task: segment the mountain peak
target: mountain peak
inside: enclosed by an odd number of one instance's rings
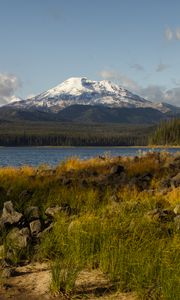
[[[71,77],[66,80],[58,85],[30,99],[9,104],[9,105],[24,109],[39,108],[52,111],[57,112],[69,106],[74,105],[101,105],[108,107],[119,108],[123,107],[128,108],[153,108],[163,112],[171,111],[168,105],[155,103],[148,101],[143,98],[108,80],[104,80],[98,81],[90,80],[86,77]]]
[[[83,93],[96,93],[101,94],[103,91],[104,95],[106,93],[110,93],[117,94],[120,90],[125,92],[126,90],[122,88],[108,80],[97,81],[91,80],[90,80],[86,77],[71,77],[55,87],[47,91],[48,92],[42,96],[46,96],[49,94],[50,96],[54,96],[60,93],[67,94],[67,93],[74,96],[77,96]]]

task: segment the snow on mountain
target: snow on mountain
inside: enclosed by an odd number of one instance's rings
[[[22,98],[14,96],[12,96],[9,103],[12,103],[22,101]]]
[[[170,111],[170,108],[164,104],[160,103],[155,103],[148,101],[141,97],[132,93],[125,89],[107,80],[97,81],[88,80],[86,77],[74,77],[68,79],[62,83],[51,89],[36,96],[26,100],[18,101],[8,104],[14,107],[26,109],[39,108],[46,110],[50,110],[56,112],[66,107],[77,104],[84,105],[102,105],[110,107],[145,108],[153,108],[165,112]]]

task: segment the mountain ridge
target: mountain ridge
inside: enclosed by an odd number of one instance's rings
[[[101,123],[109,123],[144,124],[144,123],[153,124],[170,117],[176,114],[180,113],[180,109],[169,104],[161,103],[155,103],[147,100],[107,80],[97,81],[88,80],[86,77],[72,77],[51,89],[37,95],[29,99],[23,100],[19,98],[14,98],[10,103],[0,107],[0,120],[14,121],[21,120],[35,121],[62,122]]]
[[[114,123],[139,124],[155,124],[162,120],[168,118],[168,115],[161,112],[152,108],[113,108],[105,106],[95,105],[72,105],[63,109],[56,113],[49,111],[45,111],[41,109],[30,109],[28,110],[5,106],[0,108],[0,120],[9,121],[30,121],[37,121],[44,122],[42,121],[55,122],[66,122],[86,124],[89,123]]]
[[[56,86],[29,99],[18,101],[14,101],[7,106],[16,107],[20,109],[24,108],[26,109],[39,108],[45,111],[57,112],[69,106],[74,105],[101,105],[109,107],[118,108],[122,107],[131,108],[151,108],[156,109],[164,113],[175,111],[176,107],[169,104],[163,103],[158,103],[152,102],[141,97],[133,93],[122,87],[107,80],[98,81],[94,81],[90,80],[85,77],[73,77],[68,79]]]

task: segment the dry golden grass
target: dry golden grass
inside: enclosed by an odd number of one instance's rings
[[[0,169],[1,192],[1,209],[4,199],[13,200],[16,210],[23,211],[27,206],[38,205],[42,213],[42,220],[46,219],[44,212],[48,206],[55,205],[69,208],[63,210],[55,220],[52,231],[44,235],[33,258],[52,260],[52,281],[55,292],[68,292],[70,296],[76,289],[78,280],[82,283],[79,289],[87,299],[96,299],[98,289],[103,291],[102,284],[105,289],[105,294],[99,293],[99,299],[135,299],[133,294],[128,295],[109,290],[108,294],[106,287],[115,283],[120,291],[133,291],[138,293],[140,299],[167,300],[179,300],[180,256],[179,258],[180,237],[173,221],[163,222],[150,218],[148,212],[157,208],[173,210],[176,204],[180,202],[180,187],[161,190],[161,183],[169,173],[169,163],[175,159],[166,153],[160,155],[149,153],[147,155],[136,158],[118,157],[95,158],[83,161],[77,158],[71,158],[53,169],[46,165],[35,168],[24,166],[18,169],[9,167]],[[150,181],[146,188],[140,188],[137,183],[129,184],[134,177],[138,181],[141,176],[150,172]],[[125,166],[125,174],[113,175],[110,171],[112,166],[117,164]],[[35,292],[36,286],[32,287],[30,279],[27,274],[24,284],[30,285]],[[32,279],[35,285],[38,280],[38,271]],[[85,178],[85,185],[81,182]],[[46,274],[39,270],[41,275]],[[18,286],[18,277],[15,282]],[[125,181],[121,182],[124,175]],[[87,267],[91,270],[86,272]],[[78,296],[74,293],[73,297]]]
[[[139,160],[132,163],[129,162],[127,168],[128,174],[131,176],[133,176],[137,174],[141,174],[155,172],[158,170],[160,165],[158,160],[156,158],[150,157],[144,157],[140,159]]]
[[[180,203],[180,187],[176,187],[178,188],[174,188],[168,193],[167,194],[165,197],[165,198],[172,206],[176,206],[175,205]]]

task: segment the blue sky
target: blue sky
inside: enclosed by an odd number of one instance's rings
[[[25,98],[31,95],[37,94],[58,84],[69,77],[79,77],[84,76],[94,80],[110,79],[134,92],[154,101],[166,101],[180,106],[180,0],[174,0],[90,0],[0,0],[0,37],[1,41],[0,52],[0,96],[1,102],[9,101],[13,95]]]

